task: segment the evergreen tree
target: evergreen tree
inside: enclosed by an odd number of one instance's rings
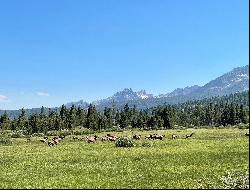
[[[29,116],[28,121],[26,125],[26,130],[28,133],[29,134],[41,132],[40,130],[42,129],[39,127],[39,121],[40,117],[38,120],[38,117],[36,113],[33,113]]]
[[[67,127],[69,129],[74,129],[76,127],[77,123],[77,116],[76,118],[77,114],[77,111],[74,105],[72,105],[69,112],[68,116],[68,120]]]
[[[91,103],[88,108],[87,119],[86,123],[86,127],[94,130],[98,130],[99,129],[98,122],[99,124],[99,119],[95,106],[91,106],[93,105]]]
[[[5,110],[4,114],[0,117],[0,128],[3,130],[9,129],[10,121],[7,113]]]
[[[26,119],[25,116],[25,111],[23,107],[17,121],[17,130],[23,130],[25,126]]]
[[[87,115],[85,111],[86,110],[84,110],[80,107],[78,107],[76,114],[76,125],[79,126],[85,126],[86,122],[86,115]]]

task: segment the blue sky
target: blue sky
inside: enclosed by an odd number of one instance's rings
[[[27,108],[44,106],[49,107],[58,106],[68,102],[80,100],[91,101],[107,97],[124,88],[131,88],[136,91],[142,89],[156,95],[169,92],[175,89],[193,85],[203,85],[211,80],[236,67],[247,65],[249,60],[249,36],[249,17],[248,0],[72,0],[21,0],[0,0],[0,109],[18,109],[23,107]]]

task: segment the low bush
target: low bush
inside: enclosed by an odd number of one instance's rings
[[[143,147],[151,147],[152,145],[152,144],[148,142],[144,142],[140,145]]]
[[[126,137],[122,137],[118,138],[118,139],[115,144],[117,148],[118,147],[135,147],[136,145],[134,141]]]
[[[35,137],[43,137],[44,135],[44,133],[33,133],[32,136]]]
[[[11,145],[12,143],[11,139],[7,137],[0,137],[0,145]]]

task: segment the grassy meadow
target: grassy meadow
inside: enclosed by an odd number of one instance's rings
[[[84,141],[73,140],[72,136],[67,136],[59,145],[51,147],[46,144],[42,144],[37,137],[32,138],[30,143],[23,138],[19,138],[13,139],[13,144],[9,146],[0,145],[0,189],[4,188],[8,189],[13,188],[162,188],[197,188],[197,181],[201,180],[201,184],[205,178],[206,183],[220,184],[219,177],[224,175],[228,171],[246,171],[249,167],[249,137],[245,137],[245,133],[250,131],[244,129],[228,128],[226,129],[196,129],[174,130],[142,131],[130,131],[111,133],[120,136],[131,136],[134,134],[142,134],[142,139],[136,141],[137,147],[123,148],[115,147],[115,142],[102,142],[99,138],[96,143],[90,144]],[[145,135],[154,133],[167,135],[163,140],[144,140]],[[193,137],[189,139],[184,139],[186,134],[189,134],[194,131]],[[171,139],[172,134],[178,135],[178,139]],[[101,137],[108,133],[97,133],[97,136]]]

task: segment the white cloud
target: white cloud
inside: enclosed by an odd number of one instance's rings
[[[37,95],[40,96],[50,96],[50,94],[48,93],[42,92],[38,92]]]
[[[9,101],[9,98],[7,96],[1,95],[0,96],[0,102],[4,102]]]

